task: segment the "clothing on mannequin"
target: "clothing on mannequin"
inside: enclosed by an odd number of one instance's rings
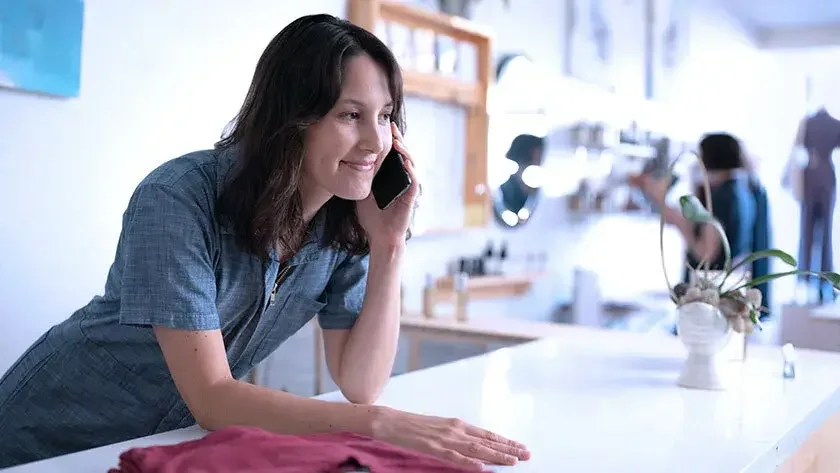
[[[833,150],[840,146],[840,121],[830,115],[825,108],[822,108],[802,121],[797,138],[797,145],[805,149],[808,156],[808,164],[802,169],[803,177],[801,208],[801,225],[799,261],[800,269],[810,271],[831,271],[833,266],[832,236],[833,218],[837,187],[834,164],[831,159]],[[802,275],[801,280],[809,282],[814,279],[809,275]],[[818,255],[819,263],[814,265],[814,249]]]

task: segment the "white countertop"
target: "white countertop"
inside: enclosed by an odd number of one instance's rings
[[[392,378],[379,404],[421,413],[458,417],[525,443],[532,450],[532,460],[496,471],[544,472],[746,473],[771,472],[832,414],[840,410],[840,354],[798,350],[797,379],[787,381],[781,377],[782,361],[778,347],[750,346],[747,363],[731,362],[727,372],[732,382],[731,390],[719,392],[691,390],[677,387],[675,383],[685,352],[676,337],[601,331],[570,327],[568,336],[534,342]],[[105,470],[116,465],[119,454],[130,447],[179,442],[202,435],[200,429],[190,428],[8,469],[8,473],[76,473]],[[321,399],[344,400],[338,393],[320,395]]]

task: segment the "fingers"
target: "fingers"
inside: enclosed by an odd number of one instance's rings
[[[507,444],[493,442],[488,440],[483,440],[484,444],[495,451],[505,455],[513,457],[516,460],[526,460],[530,459],[530,452],[524,447]]]
[[[527,451],[527,448],[521,443],[511,440],[489,431],[470,425],[468,425],[466,429],[466,433],[483,440],[486,440],[491,442],[510,446]]]
[[[403,156],[404,160],[410,162],[412,166],[415,164],[411,155],[404,145],[404,138],[402,134],[395,123],[392,123],[391,126],[392,129],[393,145],[397,150]]]
[[[408,151],[405,147],[402,141],[402,136],[395,124],[392,124],[392,130],[394,134],[393,147],[402,155],[404,163],[404,168],[409,175],[412,183],[412,195],[419,194],[421,191],[421,186],[417,177],[415,164],[413,159]]]
[[[449,449],[444,449],[437,453],[437,456],[454,464],[473,469],[477,471],[484,471],[484,463],[480,461],[464,455],[455,450]]]
[[[402,142],[398,139],[394,139],[393,143],[393,147],[402,155],[403,159],[406,163],[410,163],[414,167],[414,161],[410,154]]]
[[[514,465],[518,462],[519,458],[515,455],[498,450],[496,447],[509,450],[514,447],[507,446],[500,444],[494,444],[488,441],[483,441],[476,439],[471,439],[460,443],[454,447],[458,452],[470,458],[479,460],[486,463],[501,465]]]
[[[403,137],[402,133],[395,122],[391,122],[391,125],[392,135],[394,139],[402,141]]]
[[[416,170],[413,162],[409,160],[405,160],[405,168],[411,179],[412,183],[416,183],[419,184],[416,174]]]
[[[470,459],[478,460],[482,462],[500,465],[515,465],[520,460],[526,460],[530,459],[530,454],[524,445],[489,431],[458,421],[454,421],[454,432],[448,445],[445,446]]]

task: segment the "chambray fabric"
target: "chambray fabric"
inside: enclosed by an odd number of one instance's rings
[[[239,249],[230,230],[216,218],[216,201],[235,160],[235,149],[198,151],[167,162],[149,174],[136,189],[123,216],[123,227],[104,292],[39,338],[0,380],[0,468],[193,425],[195,421],[174,386],[151,326],[199,330],[221,329],[233,377],[241,378],[317,314],[323,329],[351,329],[361,309],[368,270],[368,257],[351,255],[320,245],[324,224],[322,216],[315,217],[307,244],[288,261],[292,268],[272,303],[269,296],[281,263],[274,258],[266,262]]]

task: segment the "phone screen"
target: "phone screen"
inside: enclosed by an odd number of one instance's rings
[[[377,205],[380,209],[384,209],[391,205],[394,201],[409,189],[411,185],[411,179],[404,167],[403,157],[393,148],[384,159],[380,168],[374,177],[372,183],[372,192]]]

